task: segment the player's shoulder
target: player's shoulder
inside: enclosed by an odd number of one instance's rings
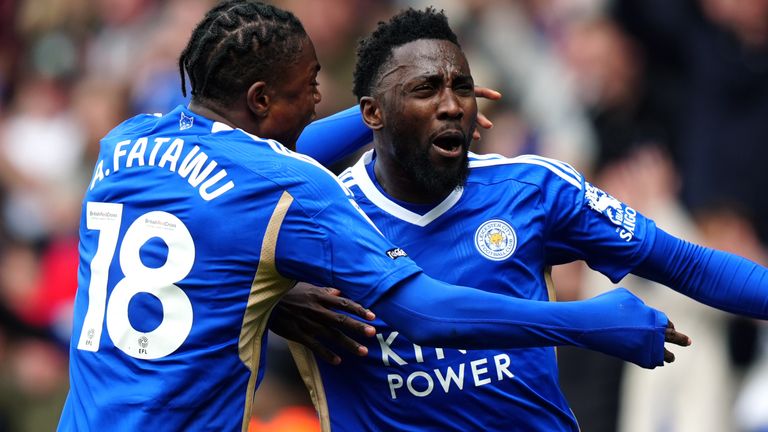
[[[336,199],[345,195],[351,195],[333,173],[309,156],[292,151],[277,141],[256,136],[240,130],[228,132],[226,143],[232,148],[228,153],[244,168],[263,177],[287,190],[297,199],[303,200],[305,204],[319,209]]]
[[[485,183],[496,183],[506,181],[512,181],[522,183],[526,183],[545,188],[559,184],[572,186],[578,189],[583,189],[584,177],[568,163],[558,160],[535,155],[523,155],[511,158],[496,154],[481,154],[469,153],[469,160],[470,176],[471,181]]]
[[[246,168],[268,176],[276,181],[290,181],[295,178],[304,181],[311,180],[335,182],[335,176],[318,162],[311,157],[291,150],[276,140],[259,137],[238,129],[227,133],[226,142],[233,147],[231,151],[235,152],[237,160]]]
[[[162,117],[161,113],[146,113],[142,114],[139,114],[126,120],[119,124],[106,134],[104,138],[106,140],[127,136],[133,136],[148,132],[154,129],[160,121]]]

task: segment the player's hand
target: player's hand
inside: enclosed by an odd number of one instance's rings
[[[303,344],[314,352],[319,357],[332,364],[340,364],[341,358],[326,345],[329,342],[359,356],[365,356],[368,352],[367,348],[349,336],[355,335],[371,337],[377,332],[373,326],[337,311],[342,311],[368,321],[375,319],[374,313],[354,302],[341,296],[341,292],[334,288],[322,288],[301,282],[285,294],[273,311],[270,321],[270,330],[287,339]]]
[[[681,346],[690,346],[692,342],[690,337],[682,333],[678,332],[675,328],[673,323],[670,320],[665,331],[665,342],[670,343]],[[674,362],[675,358],[674,354],[665,348],[664,359],[664,363],[669,363]]]
[[[502,96],[500,92],[485,87],[475,86],[475,97],[485,98],[491,100],[500,100]],[[493,127],[493,123],[483,114],[478,112],[477,117],[477,125],[485,129],[490,129]],[[473,134],[473,140],[480,140],[481,136],[478,130],[476,128]]]

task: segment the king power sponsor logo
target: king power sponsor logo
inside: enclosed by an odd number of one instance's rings
[[[394,345],[399,336],[398,332],[376,335],[381,351],[381,365],[387,369],[386,383],[390,398],[394,400],[409,394],[416,397],[427,397],[431,395],[447,394],[452,392],[468,390],[516,377],[510,370],[511,358],[507,353],[500,352],[492,356],[477,358],[477,351],[457,350],[446,350],[442,348],[426,348],[401,340],[396,349]],[[439,361],[446,358],[446,351],[458,351],[463,357],[459,361],[439,362],[439,366],[433,368],[413,367],[409,370],[408,365]]]

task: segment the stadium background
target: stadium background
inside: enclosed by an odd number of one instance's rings
[[[477,83],[503,91],[503,101],[480,106],[496,125],[473,150],[508,155],[532,152],[568,161],[584,172],[590,180],[651,217],[663,227],[686,238],[743,255],[765,265],[768,234],[768,171],[763,166],[768,159],[768,0],[454,0],[433,3],[447,13],[468,56]],[[80,202],[98,147],[98,139],[121,120],[138,112],[163,112],[182,102],[176,59],[193,27],[213,2],[207,0],[0,0],[0,431],[53,431],[67,389],[67,348],[72,296],[76,287],[77,237]],[[571,349],[560,349],[561,382],[585,432],[768,431],[768,329],[765,325],[712,311],[667,290],[629,277],[621,283],[668,313],[679,329],[693,337],[694,347],[676,350],[678,363],[655,371],[645,371],[599,355]],[[319,78],[323,100],[317,111],[321,117],[354,104],[350,82],[357,39],[403,7],[430,5],[423,1],[333,0],[273,2],[296,13],[315,43],[323,68]],[[270,373],[259,392],[254,430],[313,430],[312,416],[281,342],[276,337],[270,348]],[[606,279],[575,265],[555,269],[560,300],[588,296],[612,286]]]

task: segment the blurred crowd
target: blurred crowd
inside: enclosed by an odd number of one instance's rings
[[[452,0],[436,2],[396,0],[285,0],[272,3],[292,11],[304,22],[323,66],[319,79],[323,100],[317,111],[321,117],[355,104],[350,85],[357,40],[401,8],[433,5],[446,11],[468,57],[476,82],[505,94],[501,102],[481,102],[481,110],[496,124],[472,150],[512,156],[530,152],[565,160],[584,172],[589,180],[655,220],[662,228],[690,240],[737,253],[766,266],[768,238],[768,151],[768,0]],[[124,119],[141,112],[164,112],[186,102],[181,95],[177,60],[194,26],[214,2],[209,0],[0,0],[0,431],[53,431],[67,390],[67,353],[77,272],[77,237],[82,195],[89,180],[100,137]],[[560,349],[561,382],[584,431],[661,432],[709,431],[768,432],[768,326],[720,313],[653,284],[630,277],[621,282],[670,317],[695,342],[692,348],[677,350],[676,364],[649,372],[600,355],[574,349]],[[253,431],[317,430],[308,399],[278,337],[272,339],[269,373],[258,396]],[[578,264],[554,269],[560,300],[589,296],[612,287],[609,281]]]

